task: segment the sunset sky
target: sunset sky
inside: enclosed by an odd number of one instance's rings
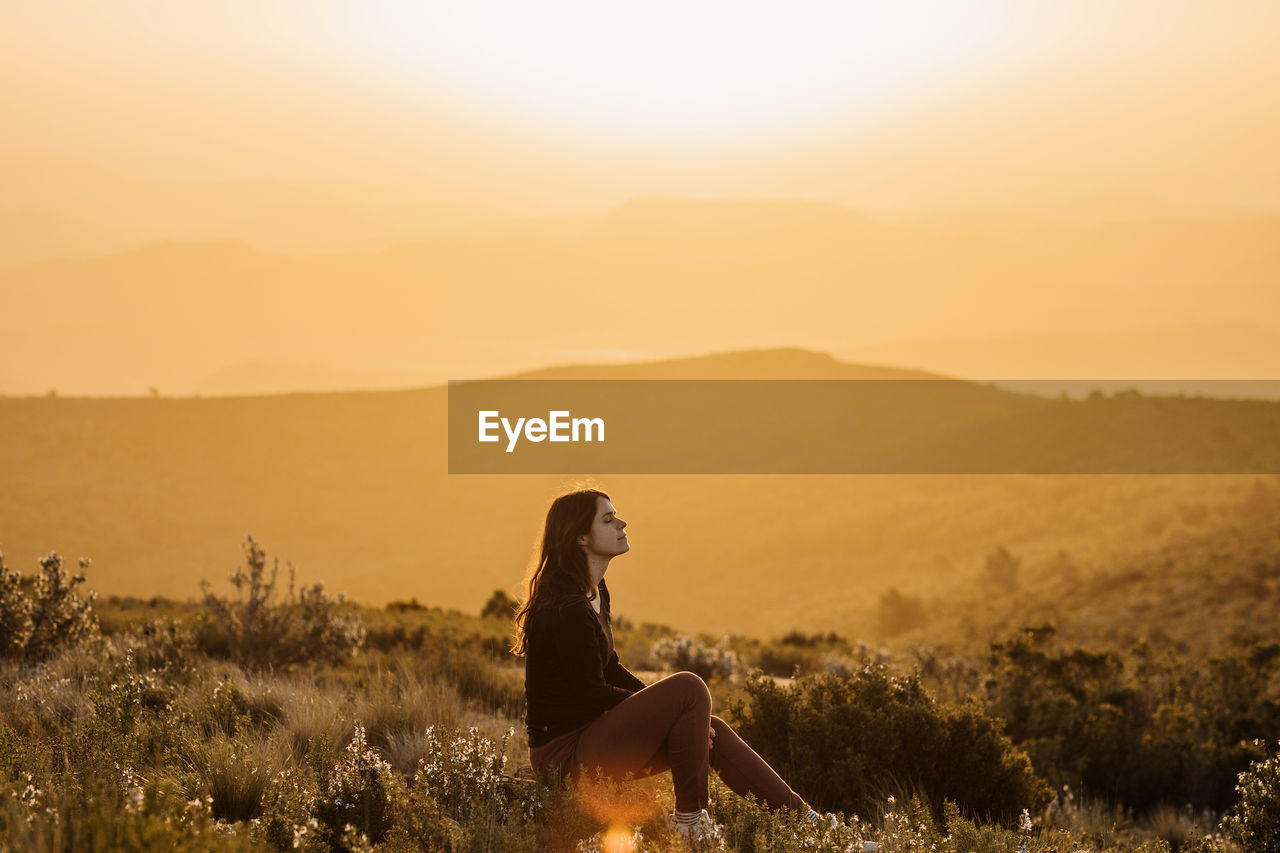
[[[408,0],[123,0],[116,2],[7,3],[0,25],[0,393],[248,392],[409,386],[602,358],[662,358],[759,347],[805,347],[857,361],[974,377],[1273,378],[1280,369],[1275,276],[1280,255],[1280,6],[1273,2],[924,0],[769,3],[415,2]],[[612,314],[567,322],[563,308],[588,294],[619,299]]]
[[[410,2],[124,0],[112,3],[7,3],[0,17],[0,105],[5,115],[4,174],[67,170],[63,157],[135,178],[303,184],[389,202],[446,201],[525,212],[607,208],[640,194],[822,198],[870,211],[1053,203],[1092,194],[1138,193],[1175,201],[1274,209],[1280,207],[1280,38],[1280,4],[1263,1],[1148,0],[1029,3],[1010,0],[790,3]],[[28,178],[4,206],[56,208],[60,187]]]

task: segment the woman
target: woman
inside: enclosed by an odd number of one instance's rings
[[[711,697],[705,682],[694,673],[679,672],[647,686],[621,665],[613,646],[609,593],[603,577],[612,559],[630,550],[624,522],[604,492],[584,489],[557,497],[547,513],[538,558],[527,579],[527,595],[516,615],[515,654],[526,657],[527,725],[531,765],[540,775],[552,772],[578,779],[582,770],[600,767],[613,779],[671,771],[677,805],[671,824],[686,838],[714,840],[720,833],[705,810],[709,802],[708,768],[714,769],[729,788],[742,796],[752,795],[770,808],[792,808],[816,820],[817,814],[720,718],[711,714]]]

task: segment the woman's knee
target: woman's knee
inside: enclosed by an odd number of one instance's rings
[[[693,701],[706,704],[709,709],[711,702],[711,694],[704,680],[693,672],[683,671],[673,674],[662,680],[670,683]]]
[[[710,719],[711,728],[716,731],[717,735],[726,732],[731,732],[732,730],[728,723],[718,716],[712,715]]]

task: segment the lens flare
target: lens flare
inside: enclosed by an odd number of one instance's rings
[[[633,830],[627,826],[616,824],[609,827],[604,836],[602,847],[602,853],[629,853],[635,849]]]
[[[589,777],[581,776],[577,784],[578,799],[585,812],[598,822],[608,825],[612,829],[621,827],[630,838],[631,827],[638,826],[661,814],[663,810],[658,800],[659,781],[652,776],[616,782],[596,772]]]

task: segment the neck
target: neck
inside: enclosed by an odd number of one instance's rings
[[[591,580],[593,586],[598,586],[603,578],[611,559],[610,557],[603,557],[596,555],[588,554],[588,564]]]

